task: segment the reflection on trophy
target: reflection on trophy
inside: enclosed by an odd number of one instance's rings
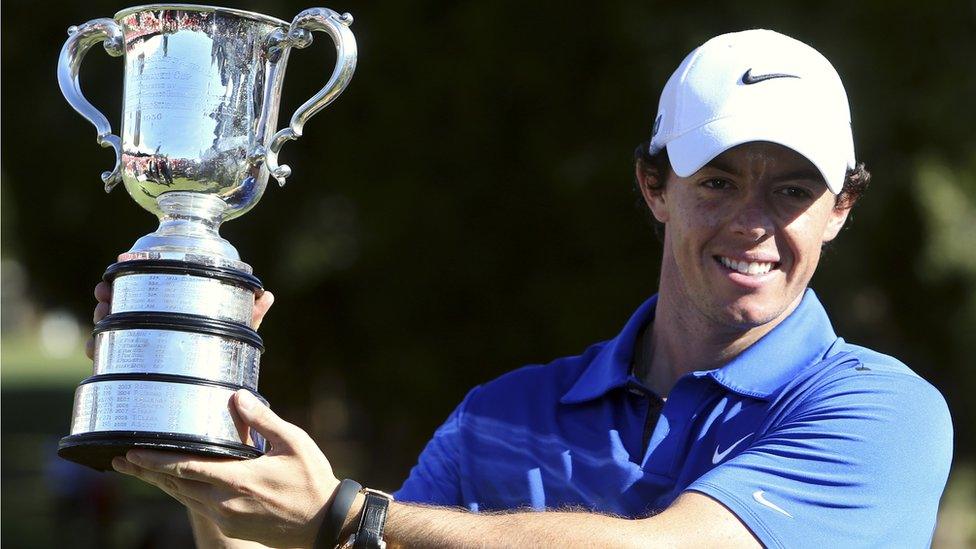
[[[222,222],[242,215],[259,202],[271,174],[282,186],[291,170],[277,161],[283,143],[301,136],[304,123],[341,94],[353,75],[357,56],[351,16],[323,8],[305,9],[291,23],[252,12],[205,6],[169,4],[136,7],[68,29],[70,35],[61,52],[58,69],[59,86],[70,105],[98,128],[97,142],[116,151],[115,167],[101,175],[107,192],[121,182],[135,202],[160,218],[159,229],[137,240],[104,275],[113,285],[111,313],[95,326],[94,372],[76,390],[70,433],[59,444],[60,456],[101,470],[111,469],[110,460],[133,446],[176,450],[249,459],[264,454],[265,440],[236,423],[228,399],[240,388],[257,393],[262,340],[250,325],[255,296],[263,287],[233,246],[217,233]],[[296,111],[287,128],[274,133],[288,52],[311,44],[312,31],[325,31],[336,45],[337,63],[326,86]],[[87,101],[79,88],[79,68],[87,50],[100,42],[109,54],[125,58],[122,136],[113,135],[107,118]]]

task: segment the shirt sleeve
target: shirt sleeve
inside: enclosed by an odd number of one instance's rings
[[[947,479],[952,453],[952,422],[944,399],[936,389],[917,376],[876,371],[870,375],[847,376],[827,382],[801,402],[743,452],[700,477],[687,488],[718,500],[741,519],[766,547],[929,547],[932,538],[939,501]]]
[[[460,469],[460,455],[461,427],[466,406],[479,388],[475,386],[464,399],[437,430],[422,452],[417,463],[411,470],[409,476],[393,497],[398,501],[449,506],[463,506]]]

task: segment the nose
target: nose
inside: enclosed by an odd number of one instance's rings
[[[749,203],[743,204],[733,215],[730,227],[735,234],[745,237],[752,242],[758,242],[763,240],[774,233],[775,229],[772,217],[763,204],[757,201],[750,201]]]

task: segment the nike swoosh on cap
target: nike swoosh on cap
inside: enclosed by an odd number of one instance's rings
[[[789,513],[775,504],[767,500],[764,496],[764,490],[757,490],[752,494],[754,499],[760,504],[778,512],[792,519],[794,517]]]
[[[752,68],[749,68],[742,76],[741,80],[744,85],[749,85],[776,78],[800,78],[799,76],[790,74],[780,73],[771,73],[759,75],[751,75]]]
[[[751,436],[754,433],[749,433],[728,447],[723,451],[720,452],[718,445],[716,447],[712,457],[712,465],[717,464],[723,460],[732,450],[742,442]]]

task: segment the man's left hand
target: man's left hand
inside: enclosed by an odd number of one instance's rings
[[[313,544],[327,504],[339,483],[332,471],[331,465],[313,440],[300,428],[283,420],[248,392],[241,389],[232,399],[240,418],[264,437],[272,447],[263,457],[241,461],[149,450],[130,450],[124,458],[118,457],[113,460],[113,467],[119,472],[137,477],[158,487],[194,511],[210,518],[229,537],[252,540],[275,547],[308,547]]]

